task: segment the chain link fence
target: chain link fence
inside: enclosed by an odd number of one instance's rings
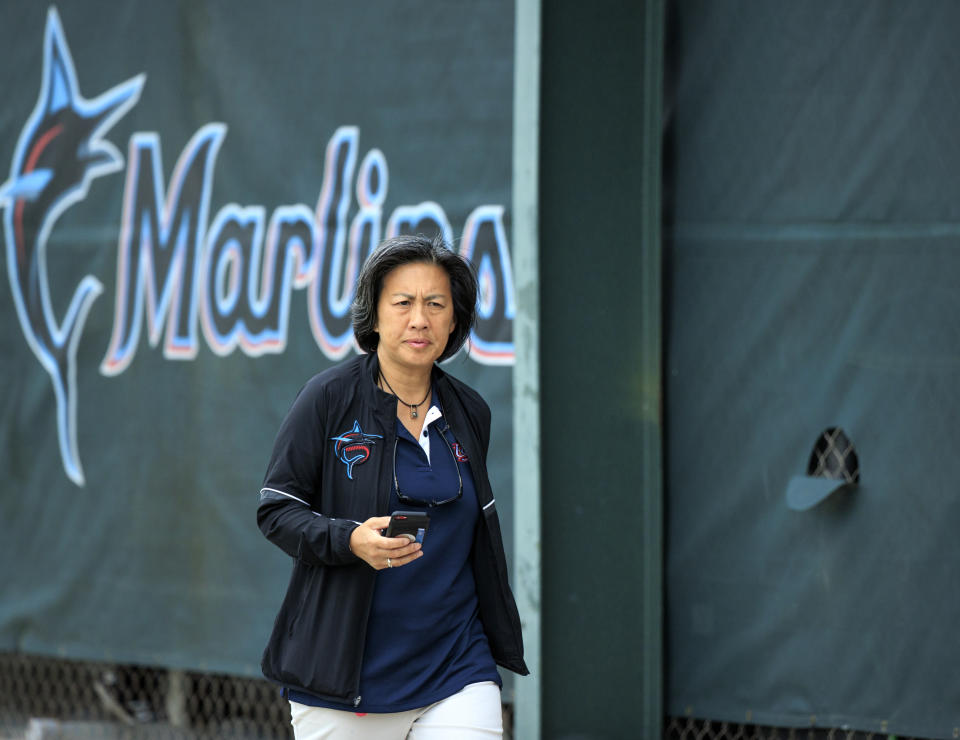
[[[275,685],[265,680],[205,673],[169,671],[154,668],[0,653],[0,740],[121,740],[145,738],[149,740],[223,740],[275,740],[292,738],[288,706]],[[713,721],[687,717],[666,717],[663,736],[667,740],[893,740],[892,735],[832,728],[784,728]],[[504,706],[504,740],[511,740],[511,706]],[[895,740],[922,740],[898,736]]]
[[[923,740],[904,736],[835,728],[783,728],[705,720],[690,718],[668,717],[664,724],[664,739],[669,740]]]
[[[826,428],[816,441],[808,463],[808,475],[832,479],[843,480],[847,483],[856,483],[860,481],[859,459],[853,444],[841,428],[835,427]]]
[[[173,671],[140,666],[68,660],[20,654],[0,653],[0,740],[226,740],[292,740],[289,705],[276,685],[266,680],[205,673]],[[512,707],[504,705],[504,740],[512,739]]]
[[[0,653],[0,740],[45,740],[65,738],[118,739],[123,738],[220,739],[225,738],[275,740],[291,738],[288,705],[275,685],[264,680],[204,673],[172,671],[153,668]]]

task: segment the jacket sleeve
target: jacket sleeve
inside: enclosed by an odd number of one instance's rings
[[[349,537],[358,522],[325,516],[319,509],[325,436],[323,388],[315,378],[302,388],[278,431],[261,491],[257,515],[258,526],[266,537],[290,556],[309,564],[343,565],[360,561],[349,549]]]
[[[360,561],[349,548],[350,535],[359,523],[350,520],[327,517],[312,511],[307,505],[265,488],[261,492],[257,515],[258,525],[265,536],[290,556],[309,564],[343,565]]]

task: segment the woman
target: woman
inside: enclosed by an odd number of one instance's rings
[[[262,660],[263,674],[285,686],[296,738],[486,738],[502,736],[499,665],[526,675],[519,618],[508,581],[499,523],[486,468],[490,426],[490,409],[475,391],[443,372],[436,364],[460,350],[476,320],[477,280],[469,265],[438,240],[402,235],[384,241],[370,257],[359,275],[353,310],[353,329],[362,354],[313,377],[301,390],[279,430],[261,494],[257,520],[265,536],[294,558],[293,573]],[[394,510],[427,511],[430,521],[423,543],[381,534]]]

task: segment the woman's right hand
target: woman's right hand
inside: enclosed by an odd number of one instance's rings
[[[389,524],[390,516],[369,518],[353,530],[350,536],[349,545],[352,552],[376,570],[405,565],[422,556],[421,543],[411,543],[407,537],[384,537],[381,533]]]

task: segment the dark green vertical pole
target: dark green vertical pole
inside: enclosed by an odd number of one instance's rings
[[[539,210],[542,599],[541,736],[545,738],[658,738],[662,731],[662,560],[660,179],[664,1],[595,2],[544,2],[541,6],[541,74]]]

